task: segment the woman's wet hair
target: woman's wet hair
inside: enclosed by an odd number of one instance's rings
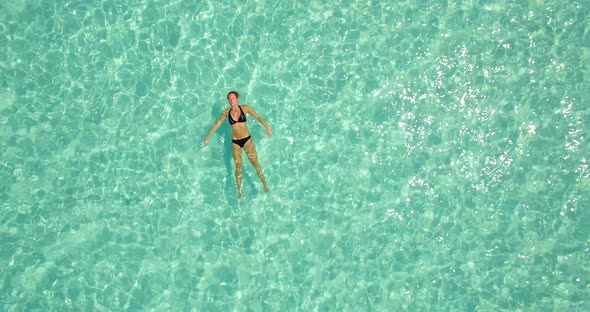
[[[229,99],[229,97],[232,93],[233,94],[237,97],[235,98],[239,98],[239,93],[236,91],[230,91],[227,95],[227,99]]]

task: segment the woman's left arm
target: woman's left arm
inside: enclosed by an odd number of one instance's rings
[[[266,129],[267,131],[267,133],[270,137],[272,134],[272,132],[269,125],[265,122],[263,118],[258,115],[252,108],[247,105],[243,105],[242,107],[246,114],[247,113],[248,113],[258,120]]]

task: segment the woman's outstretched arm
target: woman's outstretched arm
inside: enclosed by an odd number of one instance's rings
[[[210,136],[219,128],[225,118],[227,118],[229,111],[229,109],[225,109],[227,110],[224,110],[219,118],[213,126],[207,135],[204,141],[205,145],[208,145]]]
[[[269,136],[272,136],[272,132],[269,125],[265,122],[263,118],[258,115],[252,108],[247,105],[243,105],[242,107],[245,112],[248,113],[257,119],[266,129]]]

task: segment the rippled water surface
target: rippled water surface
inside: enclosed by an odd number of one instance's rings
[[[581,311],[590,309],[590,239],[589,124],[590,4],[585,1],[322,1],[300,2],[256,0],[248,1],[67,1],[15,0],[0,3],[0,303],[3,311],[106,311],[129,310],[168,311],[430,311]],[[244,199],[237,203],[229,125],[225,121],[205,147],[204,137],[227,104],[225,97],[229,90],[239,90],[241,102],[249,104],[271,125],[273,137],[250,115],[248,125],[271,190],[266,195],[252,165],[244,162]]]

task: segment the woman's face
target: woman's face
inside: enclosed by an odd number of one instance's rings
[[[228,97],[228,101],[231,106],[234,106],[238,104],[238,100],[237,96],[234,93],[230,93]]]

